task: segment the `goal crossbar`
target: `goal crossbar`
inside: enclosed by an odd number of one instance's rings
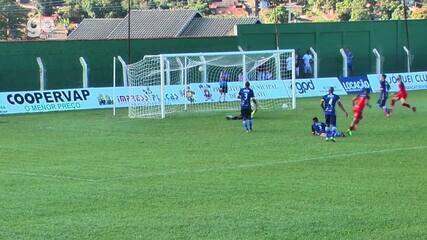
[[[262,108],[267,109],[279,107],[283,109],[292,109],[296,108],[295,73],[295,50],[264,50],[259,51],[208,52],[204,53],[188,53],[147,55],[138,62],[128,65],[127,70],[129,81],[129,117],[163,118],[168,114],[175,112],[195,112],[221,110],[239,110],[239,101],[236,96],[246,81],[250,81]]]

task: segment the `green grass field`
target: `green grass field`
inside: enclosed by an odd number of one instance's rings
[[[390,119],[385,119],[381,111],[375,107],[368,109],[358,131],[350,138],[338,139],[338,143],[324,142],[320,138],[311,136],[309,126],[313,115],[321,116],[318,98],[298,100],[298,110],[283,112],[257,112],[254,133],[243,133],[240,121],[225,121],[226,112],[176,115],[163,120],[132,120],[127,118],[125,109],[114,119],[109,111],[88,111],[8,116],[0,116],[0,239],[254,239],[397,239],[427,239],[427,108],[427,92],[412,92],[409,100],[419,108],[416,114],[398,106],[395,115]],[[339,127],[344,131],[351,121],[339,114]],[[350,97],[343,97],[346,107],[350,112]]]

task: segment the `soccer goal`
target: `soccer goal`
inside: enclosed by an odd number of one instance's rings
[[[129,117],[134,118],[163,118],[168,114],[179,112],[195,112],[229,110],[239,110],[240,106],[237,97],[239,90],[243,87],[245,82],[249,81],[259,103],[259,109],[296,109],[295,74],[295,50],[270,50],[263,51],[196,53],[176,54],[166,54],[145,56],[141,61],[128,65],[127,69],[129,94]]]

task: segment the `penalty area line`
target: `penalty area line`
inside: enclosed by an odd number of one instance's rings
[[[367,155],[396,152],[403,151],[418,150],[427,149],[427,146],[415,146],[411,147],[408,147],[391,149],[387,149],[368,151],[339,154],[332,155],[307,158],[297,159],[293,160],[275,161],[259,163],[251,164],[243,164],[234,166],[220,167],[205,168],[192,170],[181,170],[177,169],[163,172],[142,174],[140,175],[131,175],[114,177],[110,178],[100,179],[98,181],[122,180],[142,178],[158,177],[165,176],[170,176],[183,174],[198,173],[210,172],[231,170],[248,169],[252,168],[265,167],[277,165],[283,165],[287,164],[305,162],[319,160],[327,160],[339,158],[356,156]]]
[[[95,182],[98,180],[86,178],[73,177],[71,176],[51,175],[45,174],[40,174],[28,172],[24,172],[8,171],[0,171],[0,174],[4,175],[8,175],[25,176],[39,178],[55,179],[64,180],[71,180],[89,182]]]

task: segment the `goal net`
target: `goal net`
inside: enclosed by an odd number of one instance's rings
[[[163,118],[168,114],[178,112],[196,112],[226,110],[240,110],[240,102],[237,98],[238,93],[246,81],[250,82],[261,109],[292,109],[296,107],[295,90],[295,55],[294,50],[273,50],[269,51],[224,52],[206,53],[169,54],[145,56],[141,61],[127,66],[129,97],[129,117]]]

